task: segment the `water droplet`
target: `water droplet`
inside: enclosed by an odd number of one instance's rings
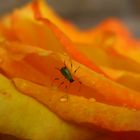
[[[22,86],[23,89],[27,87],[27,83],[24,82],[23,81]]]
[[[95,102],[97,100],[93,98],[90,98],[89,101],[91,102]]]
[[[66,95],[60,98],[61,103],[62,102],[64,102],[68,101],[68,96]]]

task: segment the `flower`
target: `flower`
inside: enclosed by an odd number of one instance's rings
[[[55,140],[62,139],[73,140],[110,139],[123,137],[125,139],[131,139],[135,137],[140,137],[140,133],[135,131],[140,131],[140,125],[139,121],[140,115],[140,89],[139,85],[140,77],[140,54],[139,41],[133,38],[124,25],[116,19],[108,19],[96,27],[86,31],[79,30],[72,24],[65,21],[56,15],[43,0],[36,0],[24,7],[16,10],[12,13],[2,18],[0,24],[0,70],[1,74],[0,78],[1,108],[0,115],[1,133],[11,134],[20,138],[33,139],[42,139],[40,140],[51,139]],[[72,77],[72,82],[68,79]]]

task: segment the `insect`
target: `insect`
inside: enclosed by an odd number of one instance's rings
[[[59,69],[60,68],[55,68],[58,70],[59,70],[63,77],[68,81],[70,82],[68,83],[72,83],[76,80],[73,78],[73,76],[68,68],[64,62],[64,66],[63,67]],[[77,72],[80,67],[79,67],[75,70],[74,70],[73,74],[75,74]],[[64,84],[64,81],[62,81],[59,86],[59,87]],[[59,78],[55,78],[54,80],[59,80]],[[71,69],[73,66],[71,62],[71,64]],[[78,82],[81,84],[81,83],[79,80]],[[67,86],[66,87],[67,89]]]
[[[61,73],[65,78],[66,79],[71,83],[75,82],[74,81],[74,80],[71,73],[67,67],[65,66],[61,68],[60,71]]]

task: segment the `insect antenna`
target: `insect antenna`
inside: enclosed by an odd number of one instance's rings
[[[58,88],[60,88],[64,83],[64,81],[63,81],[59,84]]]
[[[73,67],[73,65],[71,60],[70,58],[71,70]]]

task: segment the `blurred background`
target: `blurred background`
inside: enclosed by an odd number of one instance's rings
[[[68,19],[72,20],[76,25],[82,28],[88,28],[92,26],[94,26],[103,20],[109,17],[117,17],[121,19],[130,29],[130,30],[134,32],[135,36],[136,36],[140,37],[140,0],[47,0],[47,1],[59,14],[60,15],[65,18]],[[3,13],[11,11],[14,7],[19,7],[24,4],[30,1],[28,0],[0,0],[0,14],[2,15]]]

